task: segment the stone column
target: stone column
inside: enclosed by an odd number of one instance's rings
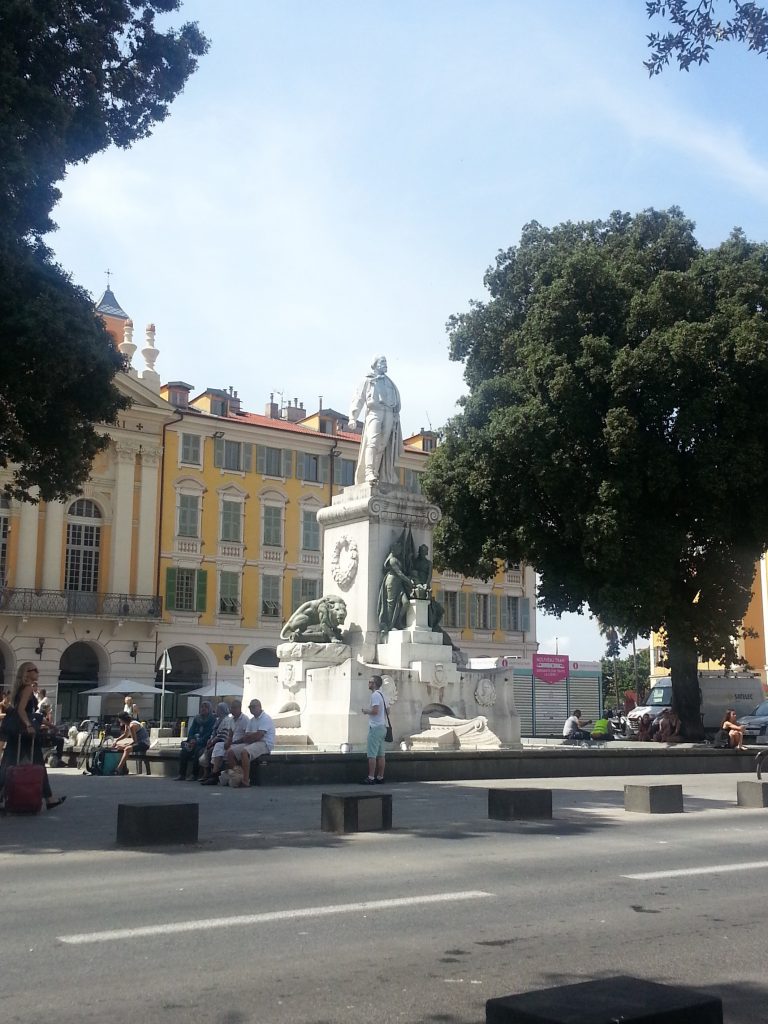
[[[44,539],[44,551],[42,575],[42,588],[49,590],[63,590],[62,573],[62,554],[64,533],[65,505],[60,502],[48,502],[46,508]]]
[[[156,449],[141,449],[142,469],[139,514],[138,553],[136,591],[138,595],[155,595],[155,577],[158,519],[159,470],[162,448]]]
[[[19,518],[19,540],[17,552],[17,564],[14,585],[20,588],[33,588],[35,585],[38,539],[39,506],[23,501]],[[29,493],[35,496],[39,493],[37,488],[33,488]]]
[[[130,586],[130,565],[131,561],[135,458],[138,450],[132,446],[118,443],[115,445],[116,467],[116,480],[113,498],[113,514],[109,589],[112,593],[128,594]]]

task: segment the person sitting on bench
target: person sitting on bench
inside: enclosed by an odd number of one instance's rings
[[[275,741],[275,727],[272,719],[263,709],[259,699],[252,699],[249,704],[249,710],[252,717],[246,731],[239,743],[234,743],[229,752],[228,763],[232,767],[239,762],[242,769],[242,787],[250,786],[250,761],[272,752]]]
[[[590,740],[590,734],[583,726],[591,724],[591,720],[582,721],[581,717],[582,713],[577,707],[567,719],[563,728],[563,738],[574,740]]]
[[[123,753],[114,774],[127,774],[126,762],[130,754],[145,755],[150,746],[150,738],[146,727],[137,720],[132,718],[130,713],[124,711],[117,715],[123,727],[123,733],[117,738],[115,745]]]

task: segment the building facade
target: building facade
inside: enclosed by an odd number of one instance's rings
[[[336,410],[321,407],[309,415],[297,399],[278,405],[271,396],[262,415],[243,411],[237,391],[210,388],[193,397],[191,385],[179,380],[161,386],[156,369],[155,327],[148,325],[141,354],[144,370],[134,369],[133,324],[108,288],[96,306],[127,363],[115,384],[132,402],[117,424],[103,427],[109,439],[81,493],[65,503],[0,501],[0,676],[8,687],[20,662],[32,659],[41,665],[41,683],[58,706],[59,720],[74,721],[95,708],[84,695],[89,690],[125,679],[148,685],[160,683],[162,654],[167,651],[165,718],[186,717],[189,690],[211,683],[224,695],[228,684],[242,683],[244,664],[276,665],[280,628],[299,603],[321,596],[323,543],[317,513],[342,488],[353,483],[361,429]],[[444,608],[443,626],[466,655],[528,659],[536,651],[533,569],[509,564],[487,583],[448,572],[434,574],[433,591]],[[434,433],[423,430],[405,440],[399,475],[404,488],[418,491],[425,464],[438,439]],[[159,697],[135,697],[144,717],[159,718]]]

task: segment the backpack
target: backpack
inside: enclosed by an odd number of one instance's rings
[[[713,745],[715,748],[722,749],[730,748],[731,745],[729,731],[725,729],[721,728],[716,734],[714,738]]]

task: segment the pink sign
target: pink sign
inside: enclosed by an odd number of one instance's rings
[[[569,670],[569,659],[567,655],[545,654],[534,654],[532,662],[533,666],[533,677],[543,682],[551,684],[564,681],[568,678]]]

